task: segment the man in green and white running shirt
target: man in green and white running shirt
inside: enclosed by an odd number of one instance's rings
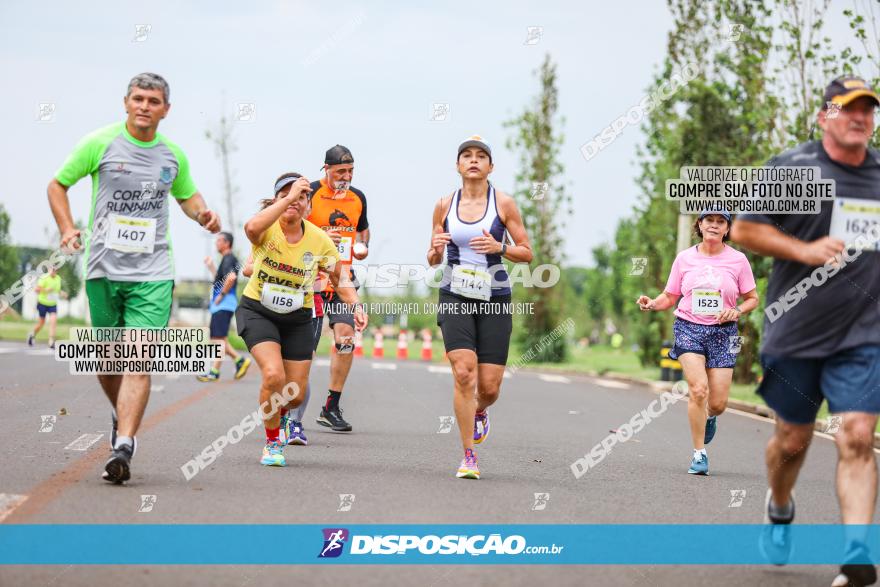
[[[48,187],[49,202],[60,232],[62,248],[76,250],[82,246],[80,232],[74,226],[67,192],[68,188],[87,175],[92,177],[92,195],[89,219],[89,236],[85,244],[85,283],[93,327],[166,328],[170,319],[174,273],[168,221],[169,195],[173,196],[186,215],[212,233],[220,231],[220,218],[207,208],[190,175],[188,161],[182,150],[156,130],[170,109],[168,84],[160,75],[143,72],[130,81],[124,102],[127,119],[90,133],[83,138],[58,171]],[[104,479],[121,484],[130,478],[129,464],[136,448],[135,436],[145,410],[150,390],[150,376],[139,374],[98,375],[99,382],[113,407],[112,455],[105,466]]]

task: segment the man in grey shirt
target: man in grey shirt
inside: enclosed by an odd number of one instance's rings
[[[151,73],[143,73],[131,79],[124,101],[127,119],[90,133],[80,141],[48,186],[49,203],[61,234],[61,246],[68,249],[81,249],[80,232],[74,226],[68,198],[68,188],[87,175],[92,177],[92,196],[89,229],[90,238],[85,243],[85,284],[93,327],[167,328],[170,317],[174,277],[171,244],[168,232],[169,194],[173,197],[187,216],[212,233],[220,231],[220,217],[207,208],[190,175],[188,161],[182,150],[156,130],[170,109],[168,84],[162,77]],[[130,461],[136,449],[135,435],[143,417],[149,395],[151,377],[147,374],[98,374],[99,381],[113,408],[112,454],[105,466],[104,478],[117,484],[130,479]]]
[[[880,255],[876,246],[880,235],[880,152],[867,147],[874,130],[874,116],[880,97],[860,78],[844,77],[834,80],[825,90],[824,105],[816,117],[823,139],[802,144],[770,161],[769,166],[819,166],[822,178],[835,180],[836,200],[823,202],[819,215],[741,215],[731,231],[733,240],[756,252],[776,258],[768,285],[761,357],[764,375],[758,391],[777,415],[777,427],[766,451],[769,486],[766,499],[766,528],[760,546],[775,564],[785,564],[791,552],[789,526],[796,512],[792,492],[813,435],[813,427],[821,402],[827,400],[831,414],[839,414],[837,487],[843,523],[849,525],[846,561],[833,585],[868,585],[876,582],[876,572],[868,557],[863,525],[871,524],[877,493],[877,467],[872,445],[880,407]]]

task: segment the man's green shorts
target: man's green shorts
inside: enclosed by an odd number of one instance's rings
[[[88,297],[92,327],[103,327],[165,328],[169,323],[172,305],[173,280],[138,282],[113,281],[106,278],[98,278],[86,280],[86,292]]]

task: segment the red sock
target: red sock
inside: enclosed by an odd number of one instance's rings
[[[279,442],[279,435],[280,427],[275,428],[271,428],[265,427],[267,442]]]

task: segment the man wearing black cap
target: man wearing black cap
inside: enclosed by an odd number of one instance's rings
[[[877,496],[877,468],[872,446],[880,405],[880,273],[877,240],[880,229],[880,153],[867,146],[874,131],[874,116],[880,97],[860,78],[840,77],[828,86],[816,122],[823,132],[822,140],[806,142],[770,160],[770,166],[819,166],[822,178],[836,180],[836,200],[823,202],[819,215],[743,214],[733,226],[732,239],[758,253],[776,258],[768,285],[761,357],[764,375],[758,391],[777,415],[776,430],[766,449],[769,484],[765,521],[770,524],[762,537],[762,549],[775,564],[784,564],[792,551],[789,526],[796,512],[792,492],[813,434],[813,425],[822,400],[828,400],[830,413],[842,416],[836,438],[839,455],[836,479],[843,523],[848,525],[846,561],[833,585],[870,585],[877,580],[864,543],[864,525],[871,524]]]
[[[351,151],[343,145],[335,145],[326,152],[324,166],[325,178],[312,183],[311,210],[308,220],[327,232],[338,248],[341,263],[350,267],[354,259],[361,260],[367,257],[370,234],[367,216],[367,203],[364,193],[351,185],[353,175],[354,161]],[[329,395],[316,422],[336,432],[349,432],[353,427],[343,418],[339,402],[353,360],[354,338],[354,326],[353,309],[338,300],[331,284],[327,280],[321,293],[324,314],[334,335],[337,352],[331,356]],[[301,423],[309,397],[308,392],[306,399],[296,411],[292,412],[289,422],[294,439],[299,443],[306,444]],[[318,317],[315,345],[317,347],[323,318]]]

